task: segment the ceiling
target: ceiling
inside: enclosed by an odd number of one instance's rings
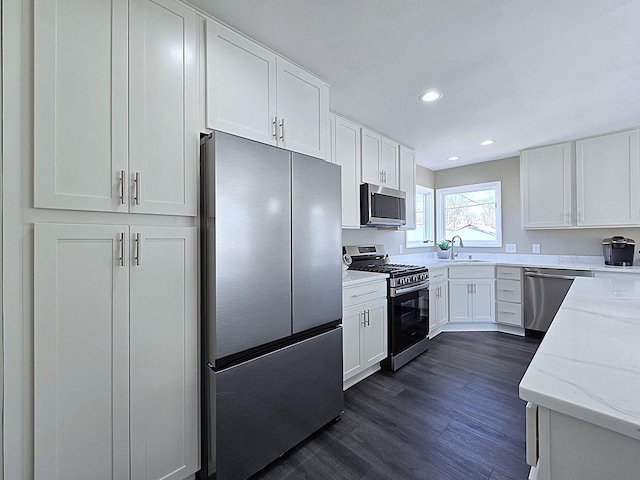
[[[417,150],[418,163],[434,170],[517,155],[520,149],[600,134],[640,125],[640,0],[540,0],[532,1],[462,0],[188,0],[196,6],[330,82],[330,108]],[[432,87],[444,93],[442,99],[430,104],[421,103],[417,98]],[[492,146],[479,146],[484,139],[496,139]],[[455,155],[461,159],[454,162],[446,159]]]

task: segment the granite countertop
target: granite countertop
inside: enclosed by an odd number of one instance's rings
[[[352,270],[346,270],[348,271],[343,271],[342,280],[343,287],[352,286],[372,281],[373,280],[384,280],[390,276],[386,274],[367,272]]]
[[[640,281],[627,279],[576,278],[545,337],[527,370],[519,386],[520,398],[538,405],[589,422],[630,437],[640,440]]]

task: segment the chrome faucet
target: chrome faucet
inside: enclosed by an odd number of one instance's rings
[[[462,238],[458,235],[455,235],[450,241],[451,246],[450,253],[450,260],[455,260],[455,258],[457,254],[454,254],[454,242],[457,237],[459,240],[459,247],[463,248],[464,246]]]

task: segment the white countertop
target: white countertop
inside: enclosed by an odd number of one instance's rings
[[[360,284],[369,282],[373,280],[385,280],[389,276],[386,274],[377,273],[358,271],[352,270],[343,271],[343,278],[342,282],[344,287],[352,286]]]
[[[574,282],[559,311],[520,383],[519,392],[522,399],[640,440],[640,281],[624,279],[577,278]]]

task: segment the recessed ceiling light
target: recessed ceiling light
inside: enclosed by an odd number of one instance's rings
[[[452,156],[447,158],[449,159],[447,160],[454,161],[459,160],[460,157],[458,156]]]
[[[432,102],[437,100],[441,98],[442,94],[441,93],[434,90],[431,90],[424,93],[420,96],[420,100],[424,102]]]
[[[495,143],[495,140],[488,139],[481,142],[482,147],[483,146],[487,146],[492,144]]]

